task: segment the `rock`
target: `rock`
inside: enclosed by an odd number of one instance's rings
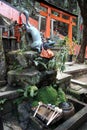
[[[34,85],[40,82],[40,72],[32,68],[31,69],[27,69],[19,71],[15,70],[16,71],[9,71],[8,74],[8,83],[11,87],[13,85],[14,86],[19,85],[24,87],[25,86],[27,85],[25,84]]]
[[[4,130],[22,130],[20,127],[20,126],[15,125],[17,124],[11,123],[5,123],[4,126]],[[1,129],[0,128],[0,130],[1,130]]]
[[[22,53],[20,54],[18,54],[18,56],[16,58],[19,63],[21,67],[25,68],[29,66],[28,65],[25,57]]]
[[[19,119],[20,125],[22,129],[22,130],[26,130],[27,126],[28,128],[30,114],[31,107],[29,102],[21,102],[23,103],[19,104],[18,109]]]
[[[27,61],[25,57],[23,52],[20,50],[15,50],[17,51],[12,51],[7,54],[7,62],[8,66],[11,65],[13,65],[13,69],[18,67],[18,65],[21,65],[19,66],[24,68],[28,67]]]
[[[38,85],[41,86],[49,86],[51,84],[56,82],[56,79],[57,71],[53,70],[49,70],[48,72],[47,70],[42,72],[41,73],[40,81]]]
[[[25,58],[26,57],[28,65],[28,67],[35,66],[34,63],[34,59],[38,57],[38,53],[34,51],[25,51],[24,54]]]
[[[34,66],[33,61],[38,55],[38,53],[34,51],[24,51],[26,52],[19,50],[15,50],[17,51],[12,51],[7,53],[7,62],[8,66],[11,66],[8,68],[12,68],[9,70],[16,68],[20,65],[20,67],[24,68],[29,67],[31,67],[33,64]]]
[[[33,121],[31,117],[32,117],[31,108],[30,102],[27,102],[25,101],[21,103],[21,105],[20,103],[18,107],[19,119],[19,123],[22,129],[23,130],[42,130],[38,128],[41,126],[39,125]]]
[[[24,53],[25,57],[29,59],[33,59],[38,56],[38,53],[34,51],[25,51]]]

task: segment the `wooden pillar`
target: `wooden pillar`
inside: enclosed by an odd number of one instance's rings
[[[70,21],[68,29],[68,36],[71,42],[72,42],[72,17],[70,17]]]
[[[70,49],[70,52],[68,53],[72,54],[72,45],[73,47],[72,38],[72,17],[70,15],[70,20],[68,28],[68,36],[70,44],[69,42]]]
[[[48,7],[48,14],[46,20],[46,38],[49,38],[50,36],[50,29],[51,17],[50,18],[51,13],[51,9],[52,8]]]

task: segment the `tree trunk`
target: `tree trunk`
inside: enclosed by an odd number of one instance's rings
[[[83,42],[82,40],[80,51],[77,57],[77,62],[79,63],[83,63],[85,58],[85,54],[87,42],[87,24],[84,24],[83,33]]]
[[[83,30],[83,37],[80,50],[79,54],[77,58],[77,62],[82,63],[84,62],[86,49],[87,41],[87,0],[77,0],[79,6],[81,11],[81,15],[83,19],[83,27],[84,25]]]

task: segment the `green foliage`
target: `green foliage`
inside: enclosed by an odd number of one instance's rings
[[[18,89],[17,91],[20,95],[20,97],[15,100],[14,103],[19,104],[24,100],[28,100],[32,98],[37,95],[38,89],[36,86],[27,86],[23,89]]]
[[[42,68],[42,70],[57,70],[57,69],[63,72],[65,68],[65,62],[67,58],[68,52],[67,46],[66,45],[66,41],[64,40],[60,40],[61,43],[58,44],[59,49],[60,48],[58,52],[56,53],[54,58],[46,60],[46,59],[40,57],[36,58],[35,57],[34,63],[37,68],[40,69]]]
[[[1,99],[0,102],[0,110],[3,110],[3,107],[4,103],[8,100],[6,99]]]
[[[13,101],[13,103],[18,105],[24,100],[26,99],[24,98],[26,97],[22,96],[18,98]]]
[[[55,60],[56,58],[55,62],[56,66],[55,64],[56,69],[57,69],[61,72],[63,72],[65,68],[65,63],[67,59],[69,49],[67,44],[68,40],[68,39],[66,36],[64,40],[58,40],[58,44],[57,45],[59,49],[57,53],[55,55]]]
[[[47,86],[39,89],[37,94],[34,98],[32,104],[33,107],[38,105],[39,100],[40,101],[46,104],[50,104],[57,105],[58,107],[59,104],[67,101],[66,96],[63,90],[61,89],[63,88],[58,88],[58,90],[55,89],[51,86]]]
[[[11,69],[13,69],[13,70],[18,68],[20,66],[15,62],[14,61]]]
[[[61,89],[63,88],[58,88],[58,95],[57,102],[57,106],[59,104],[67,101],[66,96],[63,90]]]
[[[56,68],[56,59],[54,58],[50,60],[49,61],[47,65],[47,69],[50,70],[55,70]]]
[[[35,86],[26,86],[25,89],[18,89],[17,92],[22,94],[22,96],[26,98],[31,97],[32,97],[36,96],[38,88]]]
[[[35,99],[32,103],[32,107],[34,107],[38,106],[38,101],[35,101]]]
[[[20,98],[16,99],[14,103],[19,104],[24,100],[29,99],[29,101],[32,105],[32,107],[33,107],[37,106],[39,101],[44,102],[42,103],[49,104],[58,105],[63,102],[66,102],[67,101],[66,98],[64,91],[60,88],[59,87],[58,91],[52,86],[51,85],[49,86],[43,87],[38,90],[39,89],[35,86],[29,86],[24,89],[18,89],[18,91],[17,92],[21,94],[22,94]]]
[[[35,58],[34,62],[35,66],[39,68],[40,67],[44,67],[42,68],[47,69],[47,65],[44,59],[40,57],[36,58]]]
[[[73,40],[74,44],[78,44],[78,39],[77,41],[74,37]]]

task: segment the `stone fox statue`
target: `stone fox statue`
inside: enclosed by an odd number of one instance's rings
[[[25,15],[26,19],[26,23],[24,23],[26,31],[26,37],[28,42],[30,42],[29,39],[30,41],[29,36],[33,37],[32,38],[32,43],[30,45],[31,48],[37,50],[39,51],[37,52],[41,52],[42,42],[41,36],[40,33],[37,28],[36,28],[32,25],[29,23],[29,12],[26,10],[23,11],[22,12],[21,10],[20,15],[23,14]]]

